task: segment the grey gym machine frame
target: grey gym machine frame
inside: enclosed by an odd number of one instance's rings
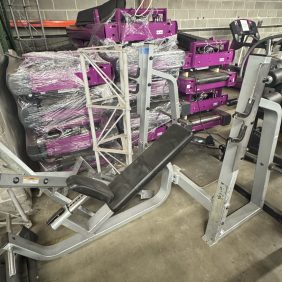
[[[172,124],[177,123],[180,117],[180,105],[178,97],[178,93],[177,80],[173,75],[157,70],[153,69],[153,59],[160,56],[165,56],[164,52],[155,52],[156,46],[152,43],[147,43],[139,47],[139,64],[140,74],[138,78],[130,78],[135,80],[140,86],[137,96],[137,112],[140,116],[140,120],[138,149],[139,153],[143,152],[148,145],[149,121],[149,113],[151,105],[151,92],[152,80],[154,76],[165,79],[167,81],[169,90],[169,99],[171,107],[171,116],[170,114]]]
[[[272,162],[276,146],[281,122],[282,112],[280,105],[261,98],[264,88],[264,81],[268,74],[271,58],[270,56],[261,56],[251,55],[249,60],[236,111],[233,118],[231,130],[219,179],[216,193],[212,196],[205,191],[204,187],[200,187],[182,173],[180,168],[169,163],[163,171],[160,189],[154,197],[143,202],[118,214],[113,214],[112,210],[105,203],[96,213],[88,214],[87,224],[82,227],[79,221],[74,229],[76,234],[63,241],[51,246],[43,246],[9,233],[5,240],[0,253],[7,252],[10,259],[10,269],[13,269],[12,255],[15,253],[39,260],[52,260],[72,252],[85,245],[147,213],[158,207],[166,200],[170,193],[172,183],[176,184],[205,207],[209,212],[209,218],[205,234],[203,238],[211,246],[262,210],[270,175],[270,166]],[[260,145],[256,167],[254,185],[250,202],[230,215],[227,214],[238,173],[240,161],[244,155],[259,105],[265,110],[265,114]],[[69,227],[67,223],[71,217],[62,217],[58,225]],[[1,184],[1,180],[6,180],[1,177],[0,182],[0,187],[7,186],[7,182]],[[76,212],[80,208],[83,201],[76,205]],[[7,180],[13,181],[14,175]]]

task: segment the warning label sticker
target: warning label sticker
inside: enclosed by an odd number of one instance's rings
[[[23,184],[39,184],[39,182],[40,178],[36,177],[24,176],[23,179]]]

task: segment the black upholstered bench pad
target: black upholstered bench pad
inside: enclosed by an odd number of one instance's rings
[[[164,134],[147,149],[135,160],[119,175],[108,185],[114,194],[114,199],[109,203],[109,207],[114,211],[116,211],[122,207],[141,190],[144,185],[148,183],[151,179],[169,163],[173,157],[179,153],[187,143],[191,141],[192,134],[189,130],[177,125],[172,125]]]
[[[72,190],[82,194],[108,203],[114,198],[114,194],[113,193],[106,184],[101,181],[96,180],[91,178],[79,175],[73,175],[68,178],[66,182],[68,187]]]

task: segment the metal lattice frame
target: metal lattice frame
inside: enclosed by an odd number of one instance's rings
[[[125,167],[132,162],[132,149],[130,117],[129,86],[128,88],[128,72],[127,55],[120,45],[111,46],[93,47],[79,49],[82,72],[87,105],[93,143],[93,149],[95,156],[98,173],[101,173],[101,158],[108,163],[117,174],[119,171],[113,163],[114,162]],[[92,58],[89,54],[97,54],[101,52],[109,52],[118,56],[120,65],[120,87],[115,84],[101,69],[98,65],[98,60]],[[104,97],[100,98],[91,97],[87,74],[86,64],[90,64],[94,68],[104,81],[110,90],[112,94],[110,97]],[[104,109],[112,113],[99,134],[98,133],[95,127],[93,115],[95,109]],[[121,148],[120,149],[108,147],[107,148],[103,147],[104,144],[112,141],[120,141]],[[121,120],[123,124],[123,133],[119,133],[113,134],[112,131]],[[120,156],[125,156],[125,162],[119,159]],[[111,104],[102,104],[108,102],[111,101]],[[115,116],[119,114],[117,118]]]
[[[38,48],[36,42],[42,42],[46,50],[48,50],[48,46],[42,15],[39,6],[38,0],[35,0],[32,4],[30,0],[21,0],[21,4],[13,0],[7,0],[7,5],[11,15],[15,30],[16,38],[18,42],[21,52],[34,51]],[[28,13],[32,10],[33,11],[37,11],[38,17],[40,24],[40,29],[37,29],[31,24],[31,20]],[[17,21],[26,21],[27,25],[23,32],[20,32],[17,26]],[[23,36],[26,31],[29,37],[25,37]],[[22,13],[17,9],[22,8]]]

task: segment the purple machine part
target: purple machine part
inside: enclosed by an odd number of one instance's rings
[[[60,91],[74,89],[82,87],[82,72],[74,72],[74,77],[71,75],[67,75],[65,76],[53,70],[47,71],[47,70],[42,73],[35,73],[30,75],[30,79],[32,87],[32,93],[46,93],[54,91]],[[87,73],[88,81],[90,86],[95,86],[100,85],[106,83],[103,79],[97,72],[94,68],[90,67]],[[98,65],[105,74],[112,80],[113,78],[113,74],[112,65],[109,63],[99,63]],[[44,83],[44,79],[48,78],[48,83]],[[79,78],[76,81],[75,76]]]
[[[194,75],[193,74],[187,77],[184,76],[186,75],[181,75],[178,80],[178,87],[180,92],[187,95],[193,95],[215,89],[220,89],[224,87],[230,87],[235,85],[236,81],[236,72],[232,72],[220,71],[217,73],[213,72],[213,73],[209,72],[201,71],[203,75],[200,75],[204,78],[202,79],[197,75],[199,72]],[[209,78],[208,76],[209,74],[213,74],[213,78]]]
[[[190,42],[189,50],[186,52],[184,64],[182,69],[194,69],[210,67],[215,66],[227,66],[232,63],[235,55],[235,51],[229,48],[230,44],[229,40],[223,40],[210,39],[203,41],[196,41]],[[206,50],[209,48],[218,48],[216,52],[208,52],[213,49]]]
[[[90,130],[86,128],[78,129],[70,129],[63,132],[58,131],[58,133],[50,137],[39,137],[31,131],[27,131],[27,152],[30,158],[35,161],[42,160],[48,158],[52,158],[59,157],[88,149],[92,146],[92,138]]]
[[[178,86],[181,97],[182,96],[187,115],[192,115],[197,113],[201,113],[214,110],[218,107],[227,103],[228,95],[222,93],[223,87],[230,87],[235,85],[236,81],[236,72],[225,70],[229,64],[234,60],[234,50],[230,49],[230,45],[228,40],[207,39],[184,33],[178,33],[179,46],[185,51],[185,58],[183,68],[183,70],[187,70],[181,74],[178,79]],[[221,117],[222,112],[218,112],[214,116],[214,118],[209,118],[205,123],[201,122],[199,124],[193,125],[193,130],[197,131],[209,128],[221,124],[225,124],[229,119]]]
[[[75,26],[67,27],[67,34],[72,40],[80,46],[84,46],[88,44],[93,36],[94,36],[101,40],[107,39],[116,42],[129,42],[142,41],[165,38],[177,34],[177,21],[172,21],[167,19],[167,8],[149,9],[146,13],[146,9],[139,9],[138,14],[144,14],[144,17],[134,17],[136,9],[125,9],[117,8],[111,18],[106,22],[101,22],[98,9],[93,8],[93,17],[92,22],[82,25],[77,21]]]
[[[22,121],[25,127],[30,128],[36,129],[37,132],[43,133],[47,133],[55,129],[60,130],[64,130],[68,128],[76,127],[81,126],[85,126],[89,125],[88,111],[86,107],[79,109],[63,109],[59,111],[43,113],[40,117],[37,113],[36,119],[40,120],[32,120],[31,117]],[[99,109],[94,109],[97,110],[93,113],[94,121],[99,122],[101,118],[103,112]]]
[[[204,71],[196,71],[194,77],[190,77],[180,76],[178,80],[178,86],[180,94],[185,97],[185,99],[189,104],[189,114],[192,114],[204,111],[209,111],[227,103],[228,95],[222,93],[222,88],[234,86],[236,82],[236,73],[223,71],[213,74],[211,79],[210,75],[209,77],[210,72]]]

